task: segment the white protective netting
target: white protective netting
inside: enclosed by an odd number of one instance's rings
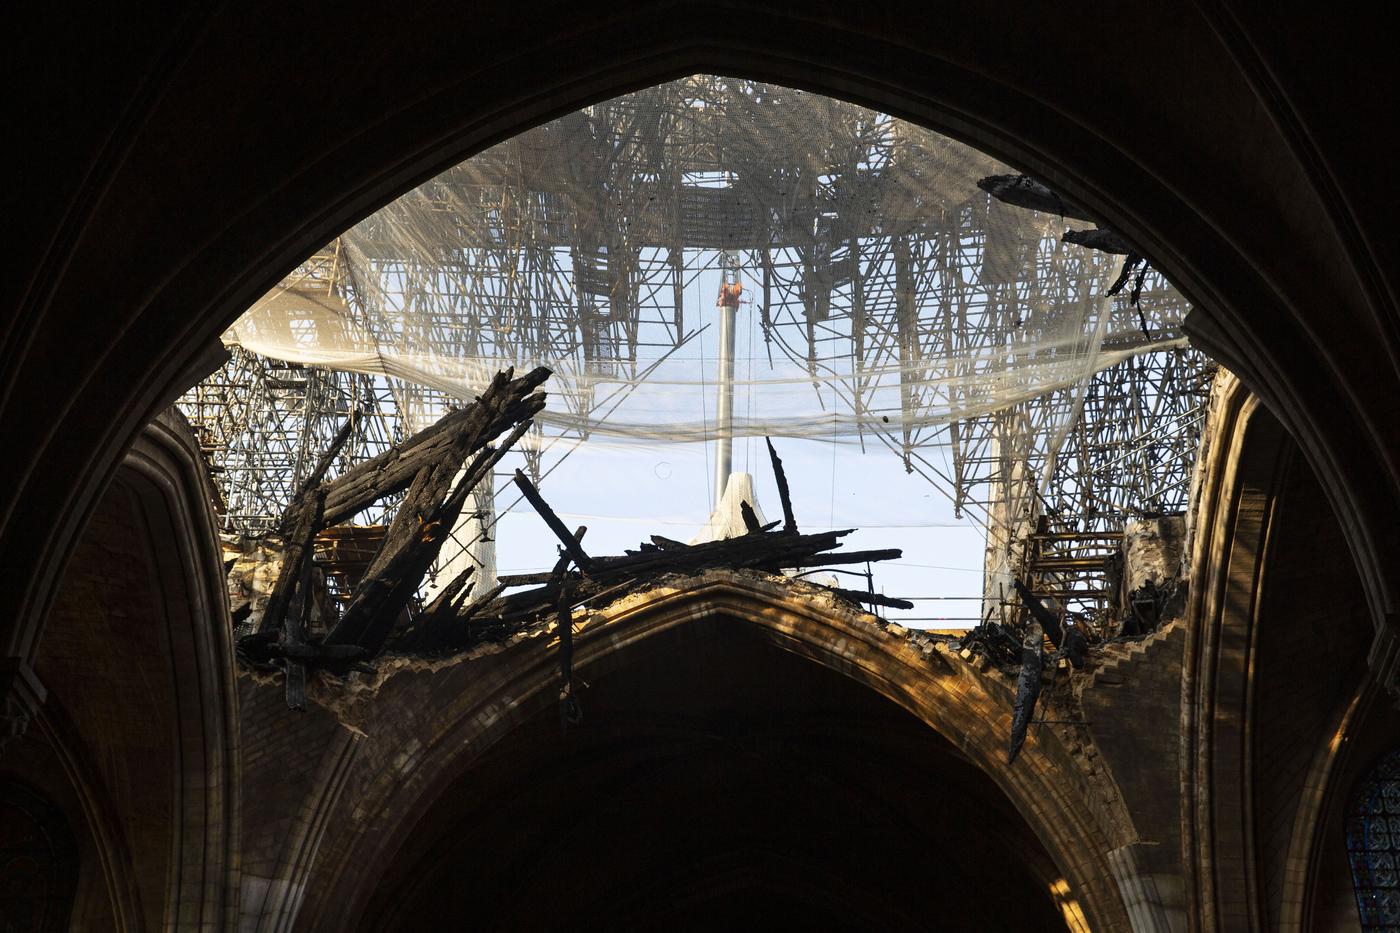
[[[759,327],[773,362],[735,380],[761,402],[735,411],[734,435],[820,436],[844,441],[879,433],[912,440],[955,419],[971,419],[1081,383],[1087,375],[1148,350],[1179,347],[1184,302],[1165,288],[1147,292],[1147,333],[1125,299],[1101,300],[1121,258],[1059,241],[1063,229],[1087,225],[994,202],[976,187],[978,178],[1011,170],[982,153],[933,132],[817,95],[719,78],[691,78],[611,101],[547,124],[478,155],[396,201],[345,233],[334,247],[333,281],[294,276],[251,308],[224,338],[267,357],[384,376],[459,399],[468,398],[503,364],[554,367],[558,400],[542,420],[558,431],[670,441],[713,440],[716,426],[701,416],[700,394],[713,392],[713,361],[687,351],[686,337],[702,322],[687,319],[682,292],[701,269],[718,267],[720,248],[738,251],[749,326]],[[601,418],[602,400],[619,386],[631,387],[625,404]],[[833,412],[826,386],[846,403]],[[1039,423],[1031,429],[1051,436],[1055,426]]]
[[[844,445],[887,447],[981,523],[1022,520],[1071,462],[1083,474],[1070,480],[1079,510],[1132,511],[1134,490],[1090,478],[1102,451],[1078,418],[1088,390],[1094,411],[1125,422],[1102,430],[1105,438],[1151,433],[1157,409],[1185,424],[1193,408],[1162,397],[1171,387],[1132,388],[1134,410],[1099,403],[1094,383],[1119,372],[1104,398],[1146,373],[1142,359],[1196,366],[1180,334],[1187,303],[1158,276],[1150,276],[1136,309],[1124,294],[1104,299],[1123,258],[1060,241],[1064,230],[1092,225],[1002,204],[977,188],[979,178],[1013,170],[961,143],[870,110],[809,93],[727,78],[696,76],[608,101],[543,125],[470,158],[358,223],[257,303],[225,334],[225,342],[271,359],[373,376],[391,389],[404,432],[417,429],[476,392],[502,366],[548,365],[556,372],[533,450],[565,438],[625,454],[716,438],[714,311],[721,263],[737,263],[742,284],[732,436],[808,438]],[[1055,464],[1060,447],[1078,437],[1081,450]]]

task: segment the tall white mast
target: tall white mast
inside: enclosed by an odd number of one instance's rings
[[[722,280],[717,305],[720,310],[718,394],[716,419],[717,433],[715,476],[715,502],[717,507],[722,497],[732,469],[733,387],[736,318],[741,294],[739,253],[735,250],[725,250],[722,254],[721,264]]]

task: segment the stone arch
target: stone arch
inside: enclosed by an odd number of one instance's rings
[[[237,750],[232,650],[222,568],[211,508],[211,491],[195,440],[177,415],[162,415],[138,438],[99,508],[100,517],[74,563],[56,607],[51,637],[39,654],[37,669],[49,695],[37,714],[36,736],[51,748],[79,801],[96,849],[117,929],[227,925],[237,889]]]
[[[228,923],[235,911],[234,896],[238,888],[238,741],[233,649],[222,560],[211,506],[215,495],[196,441],[179,414],[165,412],[140,437],[126,458],[117,481],[131,491],[143,514],[155,580],[162,596],[170,655],[170,696],[177,709],[175,806],[173,810],[171,872],[166,903],[166,919],[178,926]]]
[[[1356,788],[1379,758],[1392,751],[1400,740],[1400,714],[1387,690],[1384,674],[1394,662],[1388,655],[1395,643],[1383,633],[1372,646],[1372,661],[1349,698],[1334,711],[1335,730],[1326,743],[1316,750],[1308,769],[1285,868],[1293,882],[1287,892],[1281,926],[1289,930],[1346,929],[1359,924],[1358,906],[1348,862],[1347,811]]]
[[[1127,822],[1114,804],[1105,802],[1058,735],[1047,729],[1034,736],[1013,768],[1003,765],[1012,688],[979,670],[945,645],[921,644],[859,612],[787,588],[783,583],[727,572],[713,572],[696,579],[629,598],[589,618],[575,638],[574,670],[583,679],[636,662],[653,641],[694,638],[715,625],[736,625],[773,646],[840,673],[910,713],[950,742],[998,787],[1045,846],[1091,929],[1128,929],[1127,915],[1105,853],[1124,842]],[[297,929],[351,929],[374,885],[374,867],[388,864],[407,833],[451,781],[498,740],[557,699],[557,662],[546,632],[538,631],[476,666],[467,661],[424,672],[411,665],[385,676],[372,703],[340,710],[368,735],[361,761],[367,763],[332,820],[320,856],[305,883],[308,898],[297,921]],[[373,718],[375,707],[395,709],[393,721]],[[418,692],[431,687],[432,702]]]
[[[1258,400],[1237,385],[1222,393],[1202,449],[1216,469],[1202,470],[1205,482],[1199,487],[1191,562],[1194,570],[1188,609],[1186,663],[1183,672],[1183,782],[1186,792],[1183,822],[1189,904],[1201,930],[1227,926],[1230,919],[1219,916],[1223,908],[1249,912],[1254,904],[1252,872],[1247,857],[1232,864],[1227,878],[1217,877],[1216,852],[1251,852],[1244,816],[1237,804],[1224,814],[1216,813],[1215,786],[1243,786],[1243,762],[1240,757],[1248,669],[1247,657],[1264,545],[1267,539],[1268,501],[1285,446],[1280,427],[1259,411]],[[1224,624],[1231,598],[1247,602],[1235,612],[1242,624],[1230,628]]]
[[[1192,570],[1182,688],[1183,859],[1192,914],[1199,929],[1307,929],[1323,863],[1325,831],[1358,725],[1376,703],[1389,661],[1367,663],[1390,642],[1363,619],[1361,584],[1347,555],[1335,551],[1344,533],[1316,491],[1316,481],[1281,424],[1238,382],[1231,380],[1219,396],[1203,446],[1191,555]]]
[[[0,428],[26,458],[0,506],[5,564],[0,602],[8,656],[31,659],[63,562],[130,437],[207,363],[207,348],[217,332],[292,265],[359,217],[455,160],[553,116],[607,96],[700,70],[752,76],[866,103],[960,137],[1044,178],[1138,243],[1206,311],[1192,320],[1197,339],[1246,378],[1296,436],[1342,521],[1378,627],[1400,606],[1393,571],[1400,555],[1400,478],[1386,400],[1400,387],[1395,304],[1380,249],[1361,156],[1318,141],[1345,138],[1349,111],[1291,77],[1314,71],[1289,36],[1305,34],[1356,95],[1376,84],[1354,70],[1373,58],[1326,45],[1323,35],[1368,42],[1370,30],[1339,29],[1326,20],[1282,33],[1267,19],[1217,3],[1177,12],[1146,3],[1097,20],[1049,11],[1007,30],[1002,13],[974,5],[938,8],[935,20],[910,19],[905,4],[743,6],[741,29],[715,28],[715,7],[683,1],[645,20],[607,3],[505,8],[472,20],[473,55],[463,56],[451,29],[422,29],[424,21],[453,22],[451,5],[424,8],[399,22],[372,7],[329,23],[279,15],[280,35],[317,34],[315,50],[291,41],[259,44],[259,69],[211,68],[209,62],[240,61],[250,47],[242,25],[260,18],[212,10],[143,26],[134,53],[118,66],[106,55],[112,23],[94,24],[91,35],[65,27],[72,54],[104,63],[103,82],[73,72],[81,87],[103,86],[114,124],[94,120],[91,161],[61,178],[68,200],[40,182],[30,187],[56,204],[35,207],[45,238],[16,301],[26,334],[8,371],[19,373]],[[356,46],[368,17],[385,62],[411,54],[416,67],[373,69],[339,51]],[[80,96],[55,81],[35,94],[36,126]],[[104,294],[111,339],[75,343],[69,336],[91,327],[90,295]],[[337,89],[317,108],[285,91],[294,75]],[[47,354],[63,354],[74,377],[55,387]],[[209,100],[222,100],[243,119],[211,125]],[[246,141],[277,138],[250,171]],[[1141,69],[1143,60],[1192,62],[1190,69]],[[43,409],[56,413],[50,424],[31,417]],[[1344,168],[1363,179],[1348,188]],[[1119,51],[1131,35],[1134,55]]]
[[[0,911],[14,927],[46,933],[64,933],[68,928],[78,889],[79,849],[62,810],[35,788],[21,781],[0,776],[0,837],[5,838],[4,857],[0,861]]]

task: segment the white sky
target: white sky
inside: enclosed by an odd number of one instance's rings
[[[903,548],[903,559],[874,566],[876,591],[916,600],[915,610],[887,610],[886,617],[920,628],[953,628],[974,626],[981,596],[984,531],[966,519],[957,519],[946,496],[918,474],[906,474],[898,456],[873,439],[862,453],[860,445],[819,439],[773,439],[786,468],[799,530],[807,532],[854,527],[861,529],[843,539],[843,549]],[[686,541],[704,525],[712,506],[713,443],[663,443],[613,438],[580,444],[545,479],[540,489],[567,524],[588,526],[584,548],[594,555],[619,554],[656,534]],[[549,569],[556,557],[556,540],[526,502],[521,502],[501,517],[497,530],[497,561],[500,574]],[[782,514],[763,438],[739,438],[734,439],[734,470],[753,474],[759,506],[770,522]],[[742,383],[748,372],[761,379],[769,370],[754,309],[747,304],[739,309],[736,378]],[[703,272],[686,292],[686,318],[696,326],[717,320],[718,271]],[[738,385],[735,390],[735,412],[762,411],[764,386]],[[718,327],[712,326],[682,351],[714,362],[718,347]],[[508,469],[498,479],[497,507],[503,510],[519,496],[507,480],[519,457],[502,462]],[[708,389],[704,412],[691,413],[690,419],[714,418],[714,387]],[[547,471],[571,442],[564,440],[543,461]],[[841,585],[861,589],[863,579],[841,575]],[[626,418],[628,402],[623,402],[616,415]]]

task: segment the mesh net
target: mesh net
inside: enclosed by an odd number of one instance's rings
[[[809,93],[725,78],[699,75],[602,103],[538,127],[463,162],[355,225],[256,304],[225,334],[225,342],[261,357],[369,378],[393,397],[399,434],[420,428],[474,393],[503,365],[552,367],[551,402],[527,448],[537,474],[545,451],[562,438],[622,449],[764,435],[887,448],[950,495],[958,513],[1005,527],[1054,502],[1089,521],[1179,505],[1193,448],[1204,361],[1186,348],[1180,326],[1188,305],[1160,276],[1148,275],[1136,308],[1125,295],[1103,297],[1121,269],[1122,257],[1062,242],[1061,233],[1087,224],[1000,203],[977,187],[977,180],[1010,168],[954,140],[866,109]],[[720,300],[738,306],[734,420],[724,429],[714,423],[714,307]],[[721,266],[737,269],[739,289],[719,294]]]

